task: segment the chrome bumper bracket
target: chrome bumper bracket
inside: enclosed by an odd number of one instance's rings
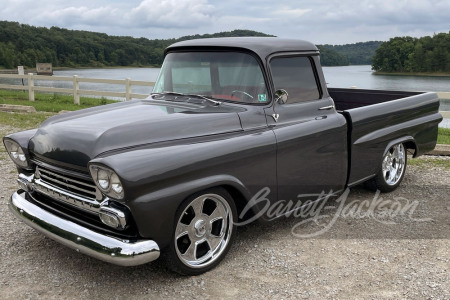
[[[160,254],[160,249],[156,242],[149,240],[142,240],[135,242],[131,242],[108,236],[98,233],[75,223],[61,218],[41,208],[25,199],[25,192],[20,190],[12,195],[10,200],[9,207],[15,216],[28,225],[54,240],[77,251],[101,260],[114,264],[122,266],[133,266],[147,263],[157,259]]]

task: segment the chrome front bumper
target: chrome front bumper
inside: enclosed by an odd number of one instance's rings
[[[54,240],[75,250],[103,261],[122,266],[133,266],[148,263],[158,258],[160,254],[159,246],[153,240],[143,240],[135,242],[131,242],[104,235],[96,232],[72,222],[61,218],[41,208],[25,199],[25,192],[20,190],[11,196],[9,207],[13,214],[28,225]]]

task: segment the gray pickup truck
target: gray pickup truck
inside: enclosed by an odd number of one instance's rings
[[[327,89],[320,63],[318,49],[310,42],[277,38],[221,38],[184,41],[166,48],[164,63],[152,93],[146,100],[135,100],[67,113],[49,118],[38,129],[12,134],[3,138],[6,149],[17,167],[19,190],[12,195],[9,208],[20,219],[30,226],[65,245],[104,261],[125,266],[144,264],[165,255],[171,268],[181,274],[199,274],[213,268],[223,259],[233,240],[236,223],[258,214],[259,206],[255,205],[244,215],[244,209],[252,197],[264,188],[270,190],[269,201],[298,200],[299,195],[319,195],[330,191],[337,195],[349,187],[364,183],[370,188],[388,192],[397,188],[405,174],[408,150],[416,157],[435,148],[441,116],[438,112],[439,102],[436,93],[384,91],[349,89]]]

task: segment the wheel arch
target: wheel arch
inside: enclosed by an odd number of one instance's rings
[[[398,144],[402,143],[405,147],[407,149],[413,149],[414,151],[414,155],[417,153],[418,149],[417,150],[417,145],[415,139],[411,136],[406,136],[390,141],[385,148],[385,149],[382,154],[382,157],[384,157],[390,148],[395,145]]]
[[[403,136],[405,137],[398,138],[390,141],[385,148],[380,159],[380,161],[382,160],[389,150],[389,149],[395,145],[400,144],[400,143],[404,145],[405,149],[405,150],[410,149],[414,149],[414,153],[413,158],[418,152],[418,151],[415,139],[411,136]],[[381,169],[381,164],[377,167],[376,172],[378,173]]]
[[[143,195],[137,199],[127,203],[132,213],[139,230],[140,235],[144,237],[151,237],[160,243],[163,249],[169,242],[169,237],[173,228],[175,217],[175,213],[180,205],[187,199],[193,195],[212,188],[221,187],[229,193],[237,209],[238,216],[251,197],[251,193],[245,185],[240,180],[233,176],[227,175],[216,175],[196,179],[186,182],[181,182],[168,188],[157,190],[151,193]],[[256,212],[250,212],[248,216]],[[257,209],[253,206],[252,209]]]
[[[223,184],[225,185],[220,185],[217,187],[221,187],[225,189],[230,195],[236,207],[237,213],[237,217],[240,218],[240,215],[242,211],[243,211],[249,200],[241,191],[234,186],[227,184]],[[255,215],[256,212],[251,209],[240,219],[245,220]]]

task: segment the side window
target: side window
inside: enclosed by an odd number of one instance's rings
[[[286,90],[289,96],[288,103],[296,103],[306,101],[319,99],[320,95],[319,91],[312,67],[311,60],[307,57],[279,57],[271,60],[270,64],[272,77],[275,89],[275,90],[282,89]]]

